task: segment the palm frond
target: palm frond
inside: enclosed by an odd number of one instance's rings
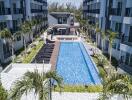
[[[113,75],[107,78],[103,83],[103,95],[101,95],[105,97],[103,98],[109,98],[114,95],[116,94],[124,96],[124,98],[129,98],[127,97],[131,96],[132,90],[132,83],[131,85],[130,81],[131,83],[130,78],[128,75],[118,74],[113,74]]]
[[[4,39],[5,38],[9,39],[9,37],[10,39],[12,35],[9,29],[6,28],[4,29],[0,32],[0,37]]]
[[[32,84],[33,82],[31,81],[33,80],[25,77],[21,80],[19,80],[14,83],[14,87],[12,88],[10,92],[10,96],[8,96],[12,99],[17,100],[15,99],[20,100],[20,98],[21,98],[23,94],[27,94],[28,92],[32,91],[33,85]]]
[[[49,89],[52,87],[48,87],[49,85],[49,81],[47,80],[51,79],[55,80],[60,87],[61,87],[62,82],[62,78],[56,74],[56,72],[41,73],[40,74],[38,70],[33,71],[35,72],[26,72],[23,77],[23,78],[19,80],[14,83],[14,87],[11,89],[10,94],[10,98],[14,100],[20,100],[20,98],[21,98],[23,94],[27,94],[32,91],[37,95],[39,96],[39,100],[47,100],[49,92]]]

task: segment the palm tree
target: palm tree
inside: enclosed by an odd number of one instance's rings
[[[112,46],[113,42],[117,35],[116,33],[110,30],[108,31],[109,35],[109,40],[110,52],[110,56],[109,59],[111,63],[112,51]]]
[[[26,51],[27,53],[26,46],[26,39],[25,38],[27,34],[29,34],[30,29],[29,24],[29,23],[30,22],[26,21],[21,25],[21,29],[23,38],[23,43],[25,51],[25,57],[26,55]]]
[[[96,39],[96,47],[98,44],[98,39],[97,41],[98,33],[102,32],[101,31],[99,27],[98,22],[95,27]]]
[[[101,31],[102,43],[102,53],[104,50],[104,46],[105,38],[106,36],[104,31]]]
[[[33,42],[33,39],[31,37],[32,31],[32,27],[33,29],[34,23],[32,19],[31,21],[27,21],[29,22],[27,23],[29,28],[29,32],[30,38],[29,36],[30,40],[31,41]]]
[[[14,56],[13,58],[14,54],[14,37],[11,33],[9,29],[6,28],[4,29],[0,32],[0,35],[2,39],[6,39],[6,40],[11,42],[12,52],[12,60],[14,63]]]
[[[114,95],[120,95],[124,97],[124,99],[128,99],[129,96],[132,96],[132,80],[130,76],[121,74],[115,74],[117,73],[113,74],[113,75],[106,78],[105,79],[103,83],[103,93],[100,98],[100,100],[108,100]]]
[[[33,92],[34,90],[35,95],[37,95],[39,99],[40,100],[48,100],[49,90],[52,88],[47,85],[51,79],[55,80],[58,85],[60,88],[61,90],[62,84],[62,78],[56,74],[56,72],[39,73],[38,70],[33,71],[35,72],[29,72],[25,73],[22,79],[23,80],[18,80],[14,85],[14,86],[11,90],[10,95],[9,97],[14,100],[20,100],[20,98],[21,98],[23,94],[28,94],[26,93]]]

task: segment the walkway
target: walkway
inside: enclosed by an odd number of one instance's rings
[[[91,43],[87,43],[85,39],[82,38],[82,40],[84,44],[84,45],[86,48],[87,51],[91,56],[93,53],[94,52],[89,50],[92,48],[94,50],[95,54],[99,54],[105,57],[102,53],[102,51]],[[115,72],[115,70],[114,66],[110,65],[104,67],[108,74],[112,74],[111,73]]]
[[[74,93],[66,92],[68,93],[64,92],[62,94],[55,92],[52,94],[52,100],[97,100],[97,99],[99,95],[98,93]]]
[[[50,60],[50,64],[52,65],[51,68],[52,71],[56,70],[57,59],[59,52],[60,44],[61,43],[56,41],[55,44],[55,46]]]
[[[52,95],[52,100],[98,100],[98,99],[100,95],[99,93],[77,93],[65,92],[61,93],[61,94],[57,92],[53,92]],[[114,96],[109,100],[125,100],[120,96],[114,95],[116,96]],[[132,100],[132,99],[128,99],[128,100]]]

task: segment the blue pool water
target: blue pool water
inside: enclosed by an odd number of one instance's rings
[[[99,79],[98,73],[96,69],[96,67],[93,63],[90,57],[84,47],[82,43],[78,42],[61,42],[59,54],[57,64],[57,73],[63,77],[64,84],[71,85],[82,85],[97,84],[101,84],[100,77]]]

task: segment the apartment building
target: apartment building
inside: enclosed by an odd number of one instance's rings
[[[14,33],[20,30],[20,24],[26,20],[41,19],[43,20],[43,23],[38,27],[40,28],[39,30],[47,27],[48,24],[47,19],[47,12],[48,14],[47,5],[47,0],[0,0],[0,30],[4,29],[5,28],[9,28],[13,35]],[[5,63],[11,60],[11,48],[10,43],[4,40],[0,39],[0,61],[1,63]],[[17,36],[19,37],[16,37],[14,45],[14,50],[16,51],[23,47],[23,37],[21,36]],[[26,40],[28,43],[30,40],[27,35],[26,38],[25,36]],[[33,35],[29,37],[33,37]],[[39,32],[34,32],[37,33]]]
[[[83,5],[84,18],[87,19],[89,23],[93,23],[94,24],[99,23],[99,28],[104,31],[104,30],[108,30],[110,29],[115,32],[119,34],[118,35],[114,41],[112,51],[112,56],[124,63],[125,65],[132,66],[132,0],[84,0]],[[107,36],[103,44],[105,44],[103,48],[105,51],[109,53],[109,42]],[[99,33],[97,38],[98,42],[98,46],[101,47],[101,45],[102,39],[100,34]]]

